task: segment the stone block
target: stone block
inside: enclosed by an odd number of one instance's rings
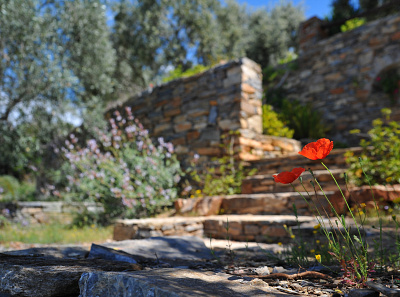
[[[340,88],[335,88],[330,90],[329,92],[333,95],[338,95],[344,93],[344,88],[342,87],[338,87]]]
[[[176,152],[174,153],[181,154],[185,154],[189,152],[189,148],[187,146],[179,145],[177,146],[176,146],[174,151]]]
[[[240,124],[237,120],[233,119],[234,120],[228,119],[224,119],[226,120],[222,120],[218,121],[218,126],[223,130],[235,130],[240,128]]]
[[[318,93],[324,91],[325,87],[324,84],[320,83],[318,84],[311,84],[309,87],[310,94],[311,93]]]
[[[362,99],[363,99],[367,98],[370,92],[368,91],[370,90],[362,90],[358,89],[356,92],[356,97]]]
[[[400,32],[397,32],[391,35],[391,40],[394,41],[400,40]]]
[[[214,196],[212,197],[205,197],[200,200],[196,206],[196,213],[203,216],[215,215],[219,214],[222,202],[222,197],[220,196]]]
[[[240,118],[240,122],[241,128],[246,129],[248,129],[248,124],[246,119],[242,118]]]
[[[274,139],[272,142],[272,146],[276,146],[283,150],[288,152],[292,152],[294,151],[294,147],[293,144],[287,141],[286,142],[284,138],[280,139]]]
[[[238,72],[238,73],[230,75],[225,79],[223,81],[223,86],[224,88],[228,88],[232,86],[232,85],[236,85],[240,84],[242,80],[242,76],[240,72]]]
[[[185,122],[181,123],[174,125],[174,131],[177,133],[181,132],[186,131],[192,128],[192,123],[188,122]]]
[[[258,141],[251,139],[243,137],[239,137],[239,144],[247,146],[254,148],[260,148],[262,147],[262,143]]]
[[[174,117],[173,121],[174,123],[178,123],[185,122],[187,118],[187,115],[185,114],[181,114],[183,115],[179,115],[175,117]]]
[[[260,227],[258,225],[252,224],[244,224],[244,234],[247,235],[258,235],[260,232]]]
[[[200,155],[215,156],[219,156],[221,153],[221,149],[218,147],[203,147],[201,148],[197,148],[195,149],[198,154]]]
[[[239,158],[244,161],[254,161],[262,159],[259,157],[261,156],[257,156],[250,153],[244,152],[243,151],[239,153]]]
[[[169,123],[163,123],[165,124],[160,124],[155,126],[154,130],[154,134],[157,135],[164,131],[172,128],[172,125]]]
[[[241,67],[242,73],[242,79],[243,81],[250,80],[259,80],[261,75],[252,68],[246,65],[242,65]]]
[[[180,108],[176,108],[176,109],[165,110],[164,112],[164,116],[169,117],[176,116],[181,114],[181,110]]]
[[[131,225],[129,225],[122,223],[117,223],[114,225],[113,236],[113,240],[119,241],[122,240],[130,239],[135,238],[136,233],[138,228]]]
[[[200,140],[203,141],[207,140],[212,141],[220,141],[221,137],[221,133],[219,130],[212,127],[205,129],[201,132],[201,135]]]
[[[262,134],[263,130],[262,125],[262,117],[259,115],[255,115],[253,116],[252,116],[247,119],[248,125],[248,129],[252,129],[253,130],[257,133]]]
[[[188,141],[190,141],[198,139],[200,135],[200,132],[196,130],[195,131],[191,131],[187,133],[187,137],[186,135]]]
[[[256,91],[256,89],[252,86],[246,83],[243,83],[241,86],[242,91],[249,94],[254,94]]]
[[[170,141],[174,146],[183,145],[187,144],[186,143],[186,141],[185,137],[179,137],[181,138],[177,138]]]
[[[343,78],[341,74],[342,73],[337,72],[335,73],[329,74],[324,77],[326,81],[327,80],[333,81],[340,80]]]
[[[261,234],[265,236],[281,237],[283,238],[288,236],[288,232],[285,230],[283,226],[273,226],[265,225],[261,227]]]
[[[242,100],[240,103],[240,110],[245,112],[247,116],[248,115],[254,115],[258,114],[257,107],[249,103],[248,101]]]
[[[208,115],[209,114],[209,110],[208,108],[206,109],[195,109],[187,112],[187,116],[190,118],[193,118],[205,115]]]

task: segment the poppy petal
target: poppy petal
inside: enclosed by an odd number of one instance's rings
[[[305,170],[306,169],[299,167],[301,168],[296,168],[292,169],[291,173],[292,173],[296,176],[296,180]]]
[[[328,139],[324,138],[322,138],[315,142],[310,143],[305,146],[304,147],[299,153],[300,154],[312,160],[324,159],[330,152],[333,148],[333,142]]]
[[[296,178],[296,177],[293,173],[285,171],[286,172],[282,172],[277,175],[274,176],[275,181],[280,183],[285,184],[292,183]]]

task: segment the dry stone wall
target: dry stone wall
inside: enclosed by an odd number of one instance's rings
[[[391,107],[395,112],[394,120],[400,120],[399,111],[399,97],[395,98],[395,102],[391,103],[391,98],[383,92],[374,92],[374,82],[383,72],[391,68],[400,68],[400,14],[396,14],[374,21],[348,32],[338,34],[326,39],[321,26],[323,22],[317,18],[313,18],[303,23],[300,28],[300,55],[297,61],[298,70],[291,72],[286,81],[285,86],[290,98],[295,98],[304,103],[311,101],[315,109],[319,111],[332,128],[328,136],[337,141],[342,141],[353,145],[358,144],[358,140],[349,134],[350,129],[359,129],[363,132],[368,131],[371,126],[371,121],[381,115],[380,110],[384,107]]]
[[[239,156],[242,160],[253,160],[268,156],[272,157],[279,156],[298,151],[300,147],[297,141],[283,138],[262,136],[262,75],[260,66],[247,58],[243,58],[213,68],[205,72],[191,77],[178,79],[166,84],[156,87],[130,99],[117,109],[130,107],[135,117],[139,119],[153,138],[161,137],[174,144],[176,153],[183,163],[188,162],[197,153],[202,161],[206,161],[212,157],[220,156],[223,152],[221,145],[227,141],[226,135],[231,131],[237,131],[235,142],[238,148]]]

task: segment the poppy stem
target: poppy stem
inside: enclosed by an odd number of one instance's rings
[[[321,163],[328,172],[329,172],[337,186],[343,198],[350,213],[352,217],[359,235],[360,242],[364,253],[366,253],[366,249],[364,245],[365,245],[362,239],[361,233],[356,220],[352,211],[345,196],[340,187],[336,179],[332,173],[326,165],[321,161]]]

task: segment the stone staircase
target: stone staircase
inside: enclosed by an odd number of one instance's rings
[[[338,189],[329,172],[322,166],[320,161],[312,161],[298,154],[288,155],[290,156],[258,160],[248,162],[248,168],[257,168],[257,174],[246,178],[243,182],[242,189],[242,194],[188,199],[180,199],[175,203],[177,215],[173,217],[163,218],[152,218],[136,220],[119,220],[114,227],[114,239],[119,240],[160,236],[185,235],[201,236],[219,239],[227,239],[241,241],[251,241],[271,243],[286,242],[291,239],[286,229],[299,224],[304,231],[310,231],[317,222],[309,205],[311,199],[323,214],[325,210],[329,212],[331,208],[319,188],[314,192],[314,188],[310,182],[312,178],[311,173],[307,171],[302,174],[303,183],[310,196],[304,190],[299,181],[294,182],[295,189],[298,193],[289,185],[278,184],[274,182],[272,175],[283,171],[289,171],[296,167],[311,169],[323,189],[325,195],[330,198]],[[356,152],[360,151],[359,147],[349,149],[335,149],[323,161],[337,180],[342,189],[346,186],[343,175],[348,166],[345,162],[344,153],[349,150]],[[296,207],[298,216],[294,216],[293,205]]]
[[[290,171],[299,166],[307,170],[301,175],[305,189],[310,192],[314,193],[314,187],[310,182],[313,178],[308,169],[311,169],[314,175],[319,182],[324,191],[336,191],[338,189],[330,174],[323,166],[320,160],[310,160],[298,154],[294,154],[289,156],[253,161],[249,161],[248,167],[257,169],[257,174],[246,178],[243,182],[242,187],[242,194],[267,193],[275,193],[290,192],[294,191],[293,186],[275,183],[272,176],[283,171]],[[356,153],[362,150],[358,147],[346,149],[335,149],[322,161],[330,170],[340,186],[344,189],[345,185],[344,174],[348,167],[345,161],[344,154],[347,150]],[[303,186],[297,181],[293,182],[296,191],[304,192]],[[316,190],[320,191],[319,187],[315,184]]]

